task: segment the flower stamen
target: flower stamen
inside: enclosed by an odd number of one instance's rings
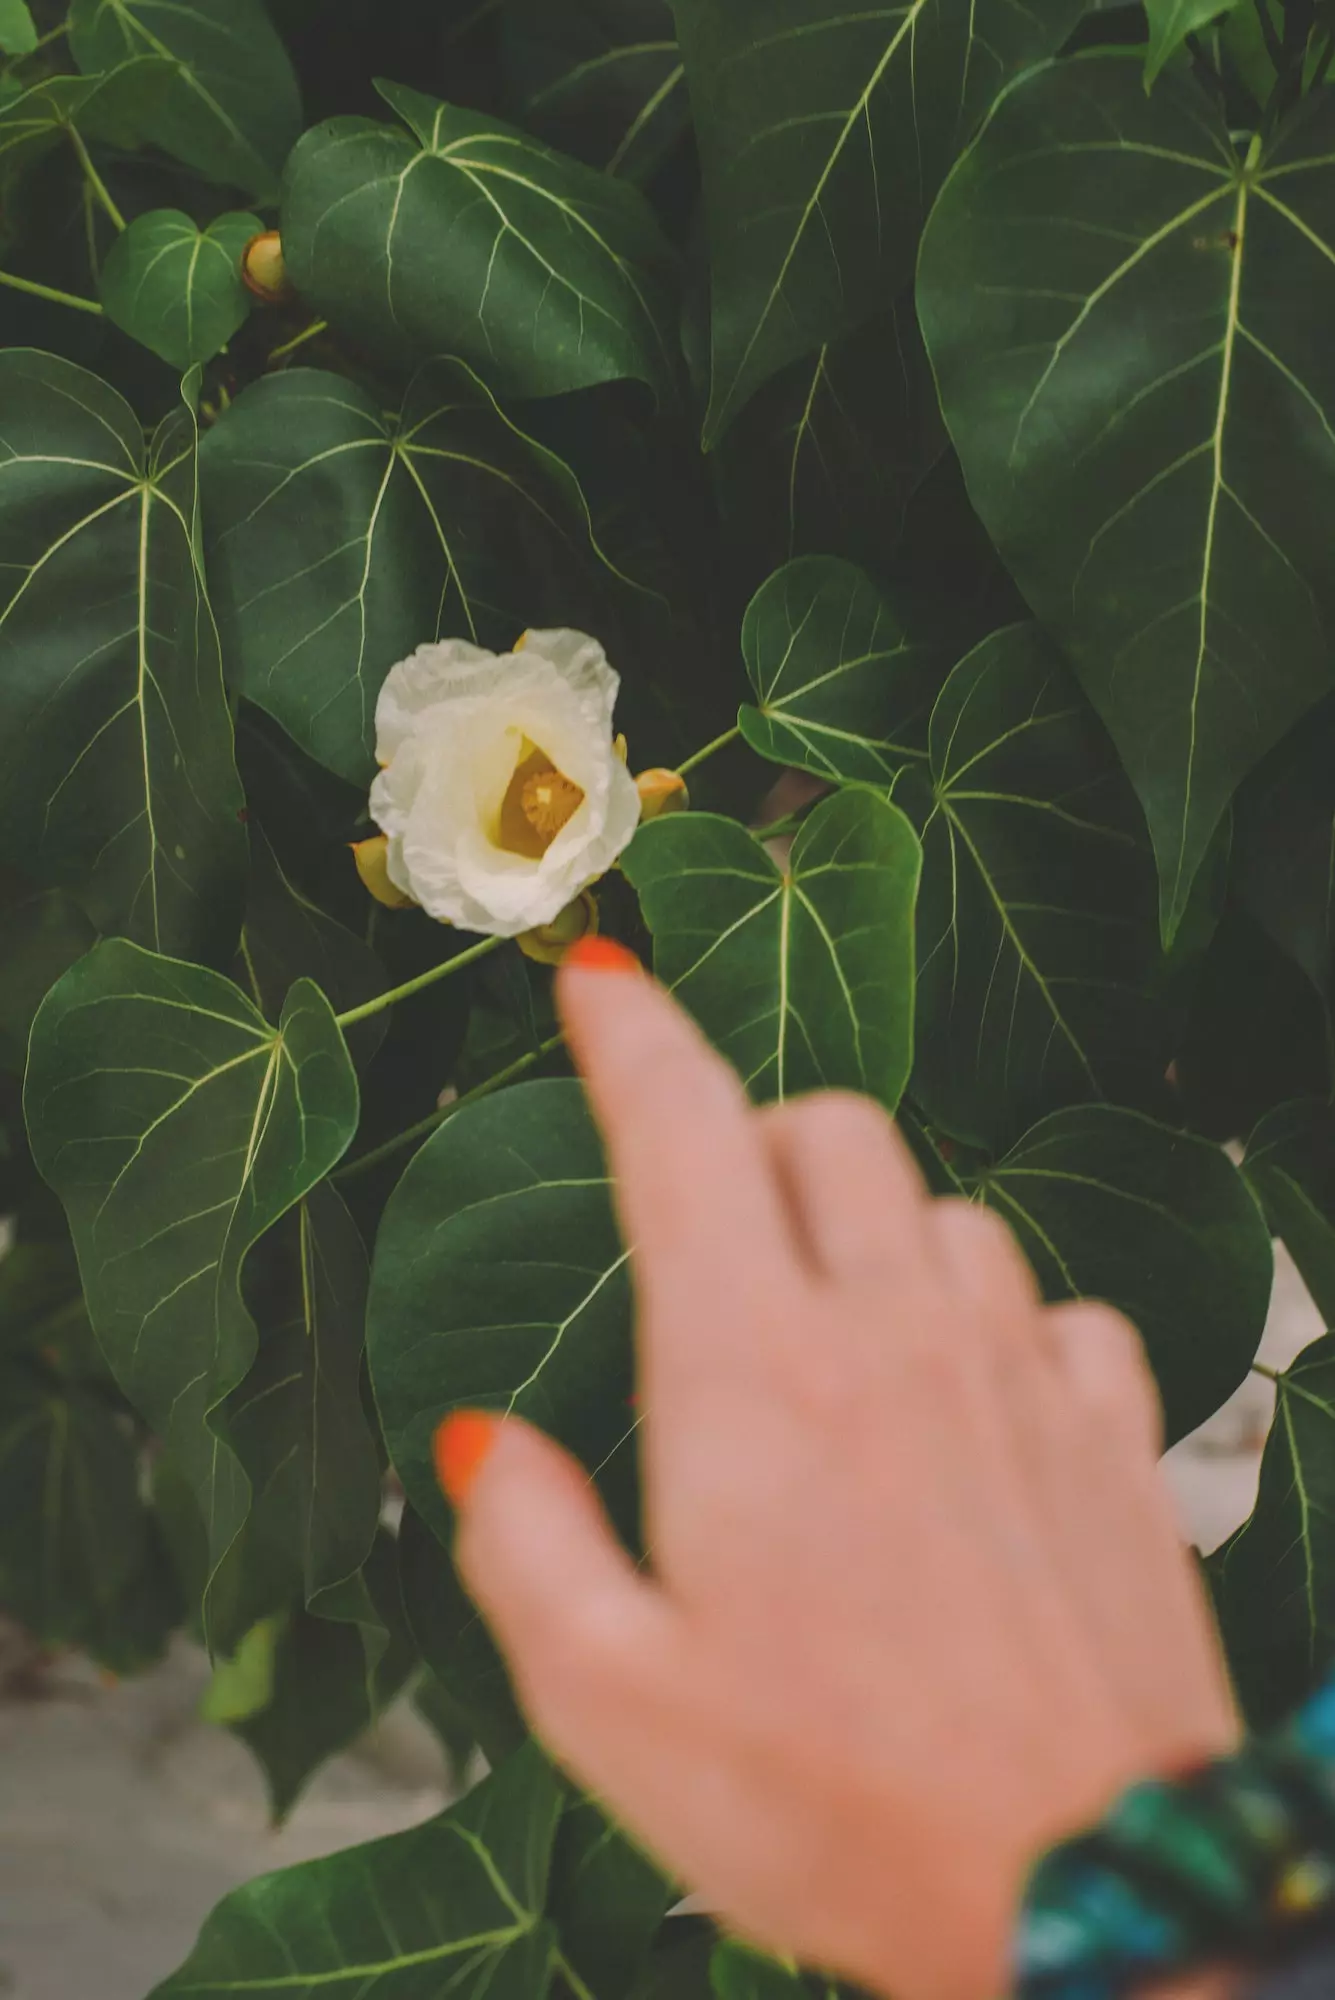
[[[500,810],[496,838],[500,848],[533,860],[541,859],[584,801],[585,791],[556,767],[548,753],[525,738],[522,754],[512,776]]]
[[[526,778],[521,791],[521,807],[526,819],[538,834],[552,840],[564,829],[584,801],[584,790],[556,768],[544,773],[535,773]]]

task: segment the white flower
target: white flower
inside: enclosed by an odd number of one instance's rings
[[[371,815],[388,838],[388,878],[433,917],[470,931],[512,938],[548,923],[612,865],[634,834],[641,812],[640,796],[612,737],[612,716],[620,682],[599,644],[584,634],[564,630],[528,632],[511,655],[498,656],[456,639],[425,646],[390,671],[377,706],[377,755],[382,768],[369,796]]]

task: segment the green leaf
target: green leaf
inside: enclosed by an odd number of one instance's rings
[[[805,554],[841,555],[880,575],[899,540],[911,495],[948,446],[910,295],[903,296],[894,307],[838,341],[827,342],[776,375],[748,402],[715,455],[729,528],[748,550],[754,544],[762,571]]]
[[[1163,933],[1172,939],[1219,821],[1241,779],[1332,682],[1317,593],[1330,592],[1329,546],[1321,525],[1335,504],[1335,358],[1320,332],[1335,311],[1335,103],[1322,91],[1269,144],[1241,159],[1213,102],[1187,77],[1166,75],[1147,100],[1135,51],[1100,50],[1033,72],[1012,87],[943,190],[924,238],[917,297],[925,336],[974,505],[1037,616],[1062,643],[1115,741],[1145,809],[1159,862]]]
[[[1223,15],[1235,12],[1244,0],[1145,0],[1145,10],[1149,26],[1149,42],[1145,62],[1145,85],[1148,90],[1171,57],[1186,44],[1188,38]]]
[[[1278,1380],[1276,1418],[1263,1456],[1257,1504],[1251,1518],[1211,1561],[1211,1578],[1231,1671],[1248,1723],[1257,1730],[1279,1726],[1326,1679],[1335,1645],[1335,1343],[1329,1335],[1312,1344]]]
[[[638,892],[655,945],[655,969],[762,1100],[830,1086],[866,1091],[893,1110],[907,1081],[913,1049],[914,909],[922,860],[909,821],[883,799],[855,787],[823,803],[804,824],[782,870],[753,836],[732,821],[697,813],[664,818],[641,829],[623,858],[624,871]]]
[[[606,1497],[624,1522],[632,1508],[635,1479],[628,1255],[618,1236],[601,1148],[578,1083],[563,1080],[520,1085],[469,1106],[446,1123],[415,1155],[385,1209],[374,1256],[367,1333],[369,1364],[388,1451],[413,1507],[448,1546],[452,1525],[433,1470],[431,1439],[443,1416],[459,1406],[496,1407],[522,1415],[555,1436],[598,1476]],[[425,1648],[437,1673],[442,1660]]]
[[[206,1921],[194,1951],[179,1970],[154,1990],[150,2000],[191,2000],[191,1996],[247,1992],[258,2000],[311,2000],[333,1989],[376,1990],[377,2000],[419,2000],[444,1991],[457,2000],[545,2000],[550,1985],[554,1936],[543,1915],[552,1847],[564,1801],[562,1782],[535,1749],[511,1759],[452,1810],[409,1831],[262,1878],[230,1894]]]
[[[1217,1410],[1246,1378],[1264,1331],[1274,1273],[1270,1233],[1245,1182],[1219,1147],[1119,1107],[1085,1106],[1059,1112],[1039,1123],[1003,1160],[977,1177],[978,1194],[1014,1228],[1050,1300],[1089,1296],[1111,1301],[1139,1327],[1163,1399],[1168,1443],[1188,1434]]]
[[[169,67],[157,56],[141,56],[108,68],[105,74],[87,75],[58,74],[44,78],[7,103],[0,104],[0,172],[9,182],[17,172],[65,142],[71,125],[90,138],[115,135],[124,141],[132,137],[135,115],[154,102],[170,77]]]
[[[1234,890],[1240,905],[1302,970],[1328,1005],[1335,996],[1335,783],[1335,703],[1327,701],[1311,713],[1265,761],[1239,793],[1234,832]]]
[[[912,771],[895,796],[923,826],[924,868],[918,920],[918,1035],[913,1090],[934,1123],[967,1142],[997,1148],[1059,1104],[1146,1090],[1161,1082],[1170,1052],[1155,987],[1160,973],[1152,864],[1140,814],[1111,746],[1059,656],[1035,626],[1016,626],[985,640],[953,671],[936,705],[930,727],[930,784]]]
[[[285,178],[282,227],[288,270],[303,298],[340,330],[386,360],[408,365],[448,352],[480,369],[498,394],[545,396],[624,377],[646,382],[660,397],[671,393],[677,366],[672,330],[674,257],[646,202],[631,186],[570,160],[499,120],[449,106],[400,85],[381,82],[378,90],[413,133],[361,118],[337,118],[308,132],[294,151]]]
[[[473,1737],[493,1766],[525,1742],[528,1731],[517,1706],[503,1658],[456,1571],[450,1550],[409,1504],[404,1511],[397,1543],[400,1587],[406,1621],[421,1657],[450,1700],[467,1716]]]
[[[55,356],[14,348],[0,353],[0,631],[8,664],[0,686],[0,830],[28,874],[74,893],[97,928],[183,958],[226,959],[239,924],[245,849],[231,728],[198,549],[195,422],[188,407],[167,418],[145,450],[142,428],[127,404],[100,379]]]
[[[214,1610],[233,1630],[291,1603],[325,1616],[378,1625],[373,1608],[343,1588],[356,1580],[374,1545],[380,1509],[380,1468],[360,1395],[368,1269],[362,1241],[338,1193],[326,1183],[313,1190],[254,1246],[244,1268],[243,1299],[258,1333],[258,1354],[246,1377],[227,1399],[220,1427],[249,1481],[252,1497],[250,1516],[212,1584]]]
[[[668,0],[513,0],[504,11],[503,32],[519,115],[527,128],[546,141],[593,166],[638,182],[648,179],[688,131],[690,119],[684,72]]]
[[[229,1722],[234,1732],[250,1749],[264,1769],[274,1825],[284,1822],[309,1780],[324,1762],[357,1740],[396,1699],[419,1662],[404,1626],[397,1594],[393,1551],[388,1537],[380,1537],[367,1570],[368,1603],[376,1619],[370,1647],[367,1632],[350,1621],[341,1623],[298,1609],[275,1625],[270,1675],[263,1699]]]
[[[284,1630],[284,1617],[275,1613],[259,1621],[243,1635],[233,1657],[216,1659],[210,1680],[200,1703],[200,1718],[216,1727],[233,1726],[265,1708],[273,1698],[278,1645]]]
[[[146,1523],[138,1486],[138,1456],[133,1433],[125,1418],[100,1398],[60,1387],[18,1362],[0,1367],[0,1607],[47,1645],[77,1644],[130,1577],[143,1555]]]
[[[1010,76],[1061,46],[1083,11],[1077,0],[1043,0],[1022,9],[994,0],[948,9],[918,1],[854,10],[835,0],[723,0],[673,0],[702,154],[713,298],[713,380],[705,440],[717,439],[760,384],[779,369],[889,308],[912,277],[919,230],[938,187],[993,97]]]
[[[565,1958],[597,2000],[630,2000],[667,1910],[679,1897],[667,1878],[589,1797],[573,1801],[562,1822],[553,1861],[549,1908],[559,1928]]]
[[[743,736],[760,754],[780,764],[802,768],[834,782],[855,781],[886,787],[908,760],[926,757],[929,720],[945,674],[938,648],[911,637],[903,615],[858,568],[833,557],[812,556],[796,560],[770,578],[748,607],[742,630],[742,647],[757,707],[742,707],[740,720]]]
[[[189,1479],[209,1528],[214,1569],[244,1525],[250,1504],[249,1481],[212,1413],[248,1374],[256,1353],[256,1331],[239,1291],[243,1263],[252,1245],[329,1172],[346,1149],[358,1122],[356,1079],[327,1000],[309,981],[294,987],[278,1028],[272,1028],[235,987],[217,975],[113,941],[97,946],[48,995],[34,1026],[24,1103],[37,1166],[64,1202],[73,1231],[90,1315],[118,1383]],[[224,1650],[241,1636],[222,1620],[215,1635]]]
[[[0,51],[10,56],[22,56],[33,52],[38,44],[38,33],[25,0],[0,0]]]
[[[1275,1234],[1283,1240],[1327,1326],[1335,1326],[1335,1116],[1328,1102],[1312,1099],[1279,1105],[1260,1122],[1247,1144],[1243,1169]]]
[[[201,231],[187,214],[165,208],[138,216],[114,243],[102,268],[100,294],[107,315],[123,330],[180,371],[217,356],[248,317],[252,302],[241,277],[241,260],[246,244],[264,228],[258,217],[247,213],[226,214]]]
[[[250,828],[252,866],[239,954],[232,976],[270,1021],[277,1021],[290,988],[303,977],[317,984],[338,1012],[349,1012],[393,986],[373,949],[305,896],[283,869],[261,825],[252,817]],[[378,1014],[349,1030],[346,1042],[360,1069],[373,1057],[385,1037],[387,1016]],[[339,857],[351,866],[345,847]]]
[[[805,1976],[794,1966],[788,1967],[733,1940],[724,1940],[715,1948],[710,1967],[712,1988],[717,2000],[818,2000],[838,2000],[838,1988]]]
[[[78,905],[62,890],[52,890],[28,895],[4,909],[5,951],[0,968],[0,1064],[20,1075],[25,1066],[30,1027],[42,999],[59,977],[96,942],[97,932]]]
[[[144,123],[145,136],[209,180],[238,187],[259,200],[273,200],[285,158],[301,131],[300,91],[293,68],[260,0],[73,0],[69,20],[70,51],[85,74],[105,70],[129,57],[151,54],[171,64],[171,83]]]
[[[374,710],[380,687],[391,665],[438,636],[461,636],[506,651],[527,625],[542,626],[545,605],[569,604],[573,575],[598,561],[581,492],[563,463],[512,426],[468,368],[449,362],[423,368],[409,388],[401,413],[386,417],[374,398],[344,378],[304,369],[267,378],[251,387],[208,435],[202,454],[209,564],[230,671],[242,692],[275,717],[305,751],[353,782],[365,785],[374,771]]]

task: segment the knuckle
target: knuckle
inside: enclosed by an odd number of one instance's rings
[[[871,1099],[845,1089],[817,1093],[788,1103],[781,1110],[797,1132],[834,1150],[860,1149],[871,1143],[883,1144],[889,1129],[889,1121],[884,1111]]]

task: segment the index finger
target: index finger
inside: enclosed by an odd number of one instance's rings
[[[647,975],[634,955],[607,939],[591,939],[571,948],[558,981],[558,1001],[570,1048],[584,1077],[592,1108],[605,1140],[625,1235],[634,1246],[642,1286],[650,1294],[669,1279],[676,1298],[696,1292],[717,1298],[719,1287],[735,1290],[747,1269],[772,1268],[775,1258],[788,1259],[789,1230],[767,1147],[739,1080],[679,1006]]]

